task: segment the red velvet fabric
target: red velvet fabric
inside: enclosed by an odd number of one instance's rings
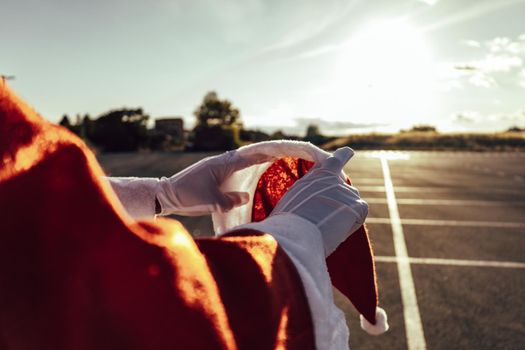
[[[112,191],[99,179],[103,174],[93,155],[79,139],[64,129],[45,122],[20,100],[0,80],[0,287],[0,349],[276,349],[313,349],[315,343],[311,316],[302,284],[293,263],[270,235],[256,232],[239,232],[237,237],[194,241],[177,221],[136,222],[127,217]]]
[[[375,310],[378,303],[378,297],[373,253],[365,225],[360,227],[327,258],[328,269],[333,285],[349,299],[360,313],[373,324],[375,324]],[[260,221],[265,219],[271,212],[280,199],[295,182],[307,173],[314,163],[303,159],[291,158],[283,158],[273,163],[262,175],[256,187],[252,212],[252,221]],[[350,178],[347,183],[351,184]]]

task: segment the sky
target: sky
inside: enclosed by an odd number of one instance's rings
[[[213,90],[239,107],[245,127],[271,132],[280,129],[301,135],[310,123],[318,124],[322,132],[333,135],[405,129],[417,124],[430,124],[442,131],[490,132],[504,130],[511,126],[525,127],[525,0],[160,0],[0,0],[0,74],[16,76],[9,84],[47,119],[57,123],[63,115],[90,114],[93,118],[111,109],[123,107],[141,107],[154,118],[182,116],[188,129],[195,123],[193,112],[208,91]]]

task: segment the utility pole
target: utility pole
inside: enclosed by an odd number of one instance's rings
[[[15,78],[15,76],[11,75],[2,75],[4,74],[0,75],[1,79],[2,79],[2,83],[5,83],[5,81],[10,80],[14,80]]]

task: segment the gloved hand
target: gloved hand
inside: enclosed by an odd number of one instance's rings
[[[235,207],[249,202],[249,194],[245,192],[229,192],[223,193],[220,188],[222,183],[234,172],[256,164],[263,163],[275,159],[273,155],[248,152],[229,151],[223,154],[203,159],[169,178],[165,177],[161,178],[111,177],[106,178],[130,215],[136,218],[152,217],[156,214],[166,215],[173,214],[192,216],[206,215],[215,212],[226,212]],[[159,202],[161,209],[160,213],[155,211],[155,199]]]
[[[225,212],[237,206],[245,204],[249,201],[249,194],[245,192],[231,192],[223,193],[220,189],[221,184],[234,172],[256,164],[263,163],[273,159],[274,156],[256,153],[250,154],[242,154],[236,151],[230,151],[219,155],[203,159],[169,178],[160,178],[160,188],[156,196],[162,208],[161,215],[174,213],[182,215],[195,216],[209,214],[213,212]]]
[[[337,247],[341,243],[363,224],[368,213],[368,204],[360,198],[358,191],[355,187],[348,185],[343,177],[342,169],[355,152],[348,147],[344,147],[335,151],[332,156],[317,164],[302,178],[295,183],[281,199],[270,215],[270,217],[280,215],[296,215],[314,224],[321,233],[326,256],[330,255]]]
[[[333,155],[321,156],[316,159],[315,166],[303,177],[294,183],[281,199],[268,217],[262,221],[243,224],[234,227],[224,234],[234,235],[237,230],[254,230],[266,233],[274,237],[293,262],[301,278],[314,320],[316,348],[323,349],[343,349],[348,347],[348,330],[344,314],[334,303],[332,286],[325,259],[347,238],[363,224],[368,212],[368,204],[359,198],[358,190],[346,183],[346,176],[342,171],[343,167],[353,155],[353,151],[346,147],[337,150]]]

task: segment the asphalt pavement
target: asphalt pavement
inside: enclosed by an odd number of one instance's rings
[[[360,329],[358,316],[351,304],[335,291],[336,303],[345,311],[350,329],[350,349],[525,349],[525,153],[505,153],[360,151],[349,163],[346,170],[370,207],[367,223],[375,253],[381,306],[387,310],[391,328],[385,335],[370,336]],[[114,176],[168,176],[201,158],[207,154],[187,154],[154,153],[140,155],[134,154],[102,155],[98,158],[107,173]],[[192,218],[179,218],[194,236],[207,236],[213,231],[209,217]]]
[[[340,297],[337,303],[345,309],[351,330],[350,345],[355,349],[525,349],[525,154],[517,153],[421,152],[360,152],[346,168],[362,196],[370,202],[369,231],[376,254],[381,305],[389,312],[391,330],[383,336],[371,337],[358,330],[357,316],[350,305]],[[391,207],[396,206],[406,253],[396,246]],[[401,279],[412,279],[415,299],[404,303],[408,291],[401,288]],[[388,188],[385,184],[385,165],[389,170],[394,200],[388,200]],[[400,260],[410,264],[411,277],[399,272]]]

